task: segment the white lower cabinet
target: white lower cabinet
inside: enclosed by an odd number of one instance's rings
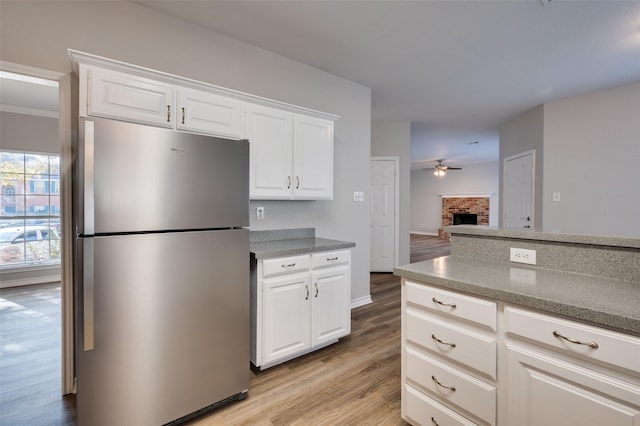
[[[252,272],[251,301],[251,360],[254,365],[264,369],[323,347],[350,333],[350,250],[341,250],[297,256],[257,260],[255,268]]]
[[[492,425],[543,426],[550,425],[573,426],[640,426],[640,338],[502,303],[498,303],[403,279],[402,284],[402,417],[413,425]]]

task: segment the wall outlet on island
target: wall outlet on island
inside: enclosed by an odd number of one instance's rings
[[[256,215],[257,219],[264,219],[265,212],[264,207],[257,207],[256,210]]]
[[[536,251],[534,250],[515,248],[510,248],[510,261],[515,262],[533,265],[536,265]]]

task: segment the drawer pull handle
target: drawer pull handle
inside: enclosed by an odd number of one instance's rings
[[[447,342],[442,340],[435,336],[435,334],[432,334],[431,336],[433,340],[441,344],[451,346],[449,347],[455,348],[456,346],[456,344],[452,342]]]
[[[325,260],[330,261],[334,261],[339,259],[338,257],[334,257],[332,258],[328,258]]]
[[[296,265],[295,262],[294,263],[288,264],[282,264],[281,267],[284,268],[290,268],[295,266]]]
[[[440,426],[439,425],[435,419],[436,418],[432,417],[431,418],[432,423],[436,426]]]
[[[584,345],[588,346],[594,349],[596,349],[600,346],[595,342],[593,341],[589,342],[585,342],[575,339],[564,336],[559,332],[557,331],[553,331],[553,336],[561,338],[567,341],[575,344]]]
[[[433,302],[442,306],[445,306],[450,307],[455,309],[456,308],[456,304],[454,303],[445,303],[441,301],[440,301],[434,297],[432,299]]]
[[[309,296],[309,289],[308,285],[305,285],[306,293],[305,301],[306,300],[308,300]]]
[[[437,385],[441,387],[452,391],[455,392],[456,390],[455,386],[449,386],[445,385],[438,380],[434,375],[432,375],[432,379]]]
[[[318,293],[319,291],[317,281],[315,284],[315,290],[316,288],[315,296],[313,297],[317,298],[318,297]]]

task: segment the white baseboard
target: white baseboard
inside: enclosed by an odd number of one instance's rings
[[[358,307],[367,305],[373,303],[372,299],[370,295],[365,296],[351,301],[351,309],[357,308]]]
[[[418,231],[410,231],[411,234],[426,235],[438,236],[438,233]]]
[[[0,288],[4,288],[15,287],[38,284],[57,282],[61,281],[60,273],[56,275],[46,276],[27,278],[8,280],[4,279],[0,283]]]

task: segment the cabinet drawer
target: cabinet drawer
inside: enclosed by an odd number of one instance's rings
[[[431,426],[437,425],[466,426],[475,426],[476,424],[463,417],[445,406],[426,396],[416,389],[406,384],[404,402],[405,406],[406,420],[410,421],[412,425]]]
[[[451,325],[445,322],[431,318],[417,311],[407,309],[406,318],[406,339],[445,357],[457,361],[491,377],[496,379],[496,338],[487,336],[467,329]]]
[[[407,302],[412,303],[429,310],[453,317],[473,322],[490,328],[495,331],[497,320],[497,307],[496,303],[484,300],[421,284],[415,283],[410,281],[406,281]]]
[[[416,383],[430,392],[470,412],[494,426],[496,418],[496,388],[486,383],[415,350],[406,348],[406,378]]]
[[[569,352],[573,355],[577,354],[589,359],[598,361],[631,370],[637,373],[640,369],[640,338],[635,337],[575,322],[511,307],[506,307],[505,312],[507,327],[507,332],[545,344]],[[567,339],[576,340],[572,342]]]
[[[312,259],[311,261],[313,270],[314,269],[322,267],[338,265],[347,264],[350,262],[350,250],[343,250],[339,251],[316,253],[312,254]]]
[[[286,273],[302,271],[309,269],[309,255],[304,255],[300,256],[296,256],[277,258],[263,260],[262,276],[267,277]]]

